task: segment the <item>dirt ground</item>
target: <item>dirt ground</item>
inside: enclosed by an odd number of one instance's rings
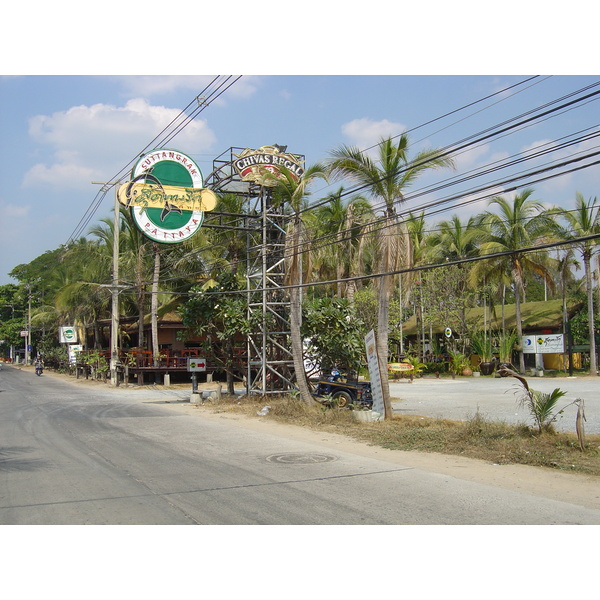
[[[584,506],[593,509],[600,509],[600,482],[597,478],[571,473],[563,473],[530,466],[518,465],[499,465],[472,459],[448,455],[390,450],[373,446],[333,433],[278,423],[264,416],[249,417],[241,415],[216,412],[211,402],[198,405],[190,403],[187,391],[191,391],[191,384],[176,384],[166,388],[160,385],[136,386],[113,388],[108,384],[45,371],[44,375],[65,380],[75,385],[90,388],[96,388],[103,393],[110,392],[128,399],[146,400],[150,397],[157,399],[173,410],[195,417],[221,421],[233,426],[313,443],[342,452],[352,453],[426,471],[449,475],[456,478]],[[217,383],[199,384],[199,391],[215,390]]]

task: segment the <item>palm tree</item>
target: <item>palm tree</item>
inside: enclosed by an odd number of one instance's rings
[[[428,170],[453,166],[453,161],[450,157],[441,155],[439,151],[432,150],[419,153],[410,161],[408,155],[409,140],[407,135],[403,133],[395,143],[391,138],[384,139],[378,144],[376,159],[371,158],[369,154],[355,147],[343,146],[331,152],[329,163],[330,172],[335,176],[350,178],[360,184],[377,200],[382,202],[383,217],[378,238],[378,322],[376,343],[382,382],[382,392],[386,418],[391,418],[392,412],[387,374],[388,350],[389,305],[394,277],[391,273],[397,270],[407,255],[409,243],[406,227],[398,218],[397,207],[405,201],[404,191],[422,174]]]
[[[275,180],[273,196],[274,202],[285,202],[292,211],[291,221],[287,232],[284,252],[286,277],[286,284],[290,286],[290,331],[293,361],[297,384],[302,400],[309,404],[315,403],[309,388],[304,366],[304,356],[303,341],[300,329],[301,323],[301,286],[303,282],[303,261],[306,245],[306,238],[302,211],[305,206],[310,183],[319,178],[326,178],[326,173],[324,167],[318,163],[305,170],[303,177],[299,181],[289,172],[285,169],[280,169],[285,178]]]
[[[553,283],[543,257],[532,253],[524,253],[522,250],[550,237],[557,229],[555,221],[540,202],[530,199],[533,189],[527,189],[514,197],[512,202],[501,196],[495,196],[489,204],[498,207],[499,215],[486,210],[480,221],[486,228],[484,240],[481,245],[481,254],[507,253],[504,255],[486,262],[489,271],[509,272],[514,287],[516,324],[519,344],[522,338],[521,303],[524,295],[526,274],[533,273],[545,280],[552,287]],[[522,374],[525,370],[523,351],[519,351],[519,369]]]
[[[356,289],[356,281],[350,280],[344,288],[341,280],[348,278],[361,272],[363,263],[365,240],[364,232],[367,224],[372,218],[373,212],[370,203],[361,195],[352,196],[347,201],[343,200],[344,191],[342,187],[328,197],[329,202],[318,207],[314,214],[314,219],[317,230],[313,243],[315,247],[312,253],[320,257],[320,264],[331,272],[337,283],[337,296],[342,297],[344,293],[351,303]]]
[[[437,226],[437,230],[428,237],[429,256],[436,264],[478,257],[480,251],[479,245],[483,235],[482,229],[478,226],[476,217],[471,217],[463,223],[458,215],[453,215],[450,220],[441,221]],[[455,312],[460,324],[460,333],[466,338],[468,326],[466,315],[468,306],[472,304],[472,295],[470,300],[468,295],[470,284],[469,278],[472,267],[464,264],[459,264],[441,269],[447,275],[443,277],[455,302]]]
[[[587,302],[590,354],[590,373],[596,375],[598,366],[596,356],[593,293],[591,259],[597,244],[597,240],[580,240],[578,239],[600,233],[600,207],[597,203],[597,199],[593,198],[586,202],[582,194],[577,191],[575,200],[577,208],[573,211],[562,209],[555,210],[567,221],[567,228],[563,229],[563,235],[565,240],[574,240],[573,246],[579,250],[583,262],[587,293]]]

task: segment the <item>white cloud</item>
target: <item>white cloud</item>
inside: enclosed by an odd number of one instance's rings
[[[348,139],[349,144],[357,146],[361,149],[365,149],[377,144],[384,138],[399,135],[406,130],[405,125],[386,120],[376,121],[366,118],[361,118],[345,123],[342,127],[342,133]]]
[[[27,217],[30,211],[31,206],[27,205],[23,205],[5,204],[0,203],[0,211],[2,215],[6,218],[20,218]]]
[[[457,172],[464,171],[475,166],[480,167],[480,160],[489,152],[490,146],[487,144],[481,144],[476,146],[472,146],[452,156],[454,159]]]
[[[30,186],[43,185],[53,185],[73,188],[89,186],[91,179],[106,180],[121,170],[151,141],[176,119],[181,119],[176,123],[183,123],[184,118],[180,116],[180,110],[151,105],[144,99],[131,99],[122,107],[103,104],[88,106],[75,106],[66,111],[33,117],[29,123],[29,134],[36,142],[50,150],[48,158],[29,169],[24,178],[24,185]],[[187,124],[169,145],[194,155],[207,152],[215,141],[215,136],[204,120],[196,119]]]
[[[216,76],[164,75],[146,75],[142,76],[123,76],[119,78],[128,95],[147,97],[163,94],[169,94],[178,90],[189,90],[190,94],[199,95],[214,80]],[[255,93],[260,78],[255,76],[243,76],[233,83],[235,77],[233,77],[224,83],[223,90],[231,83],[233,84],[224,92],[224,96],[243,98],[249,97]]]

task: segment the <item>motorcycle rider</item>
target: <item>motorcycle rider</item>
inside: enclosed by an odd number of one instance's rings
[[[41,375],[43,371],[43,365],[44,367],[43,361],[41,356],[38,356],[35,363],[35,371],[37,375]]]

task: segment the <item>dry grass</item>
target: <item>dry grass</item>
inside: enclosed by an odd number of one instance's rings
[[[355,420],[351,410],[327,409],[318,404],[311,406],[289,396],[243,399],[224,397],[218,402],[210,405],[213,411],[239,413],[258,418],[256,413],[266,405],[272,407],[265,418],[312,429],[332,431],[373,445],[396,450],[428,452],[463,456],[500,464],[518,464],[538,466],[600,476],[600,435],[587,435],[585,451],[580,450],[576,434],[549,431],[542,434],[531,428],[486,420],[478,413],[468,421],[463,422],[414,416],[395,416],[392,420],[368,423],[362,423]]]

